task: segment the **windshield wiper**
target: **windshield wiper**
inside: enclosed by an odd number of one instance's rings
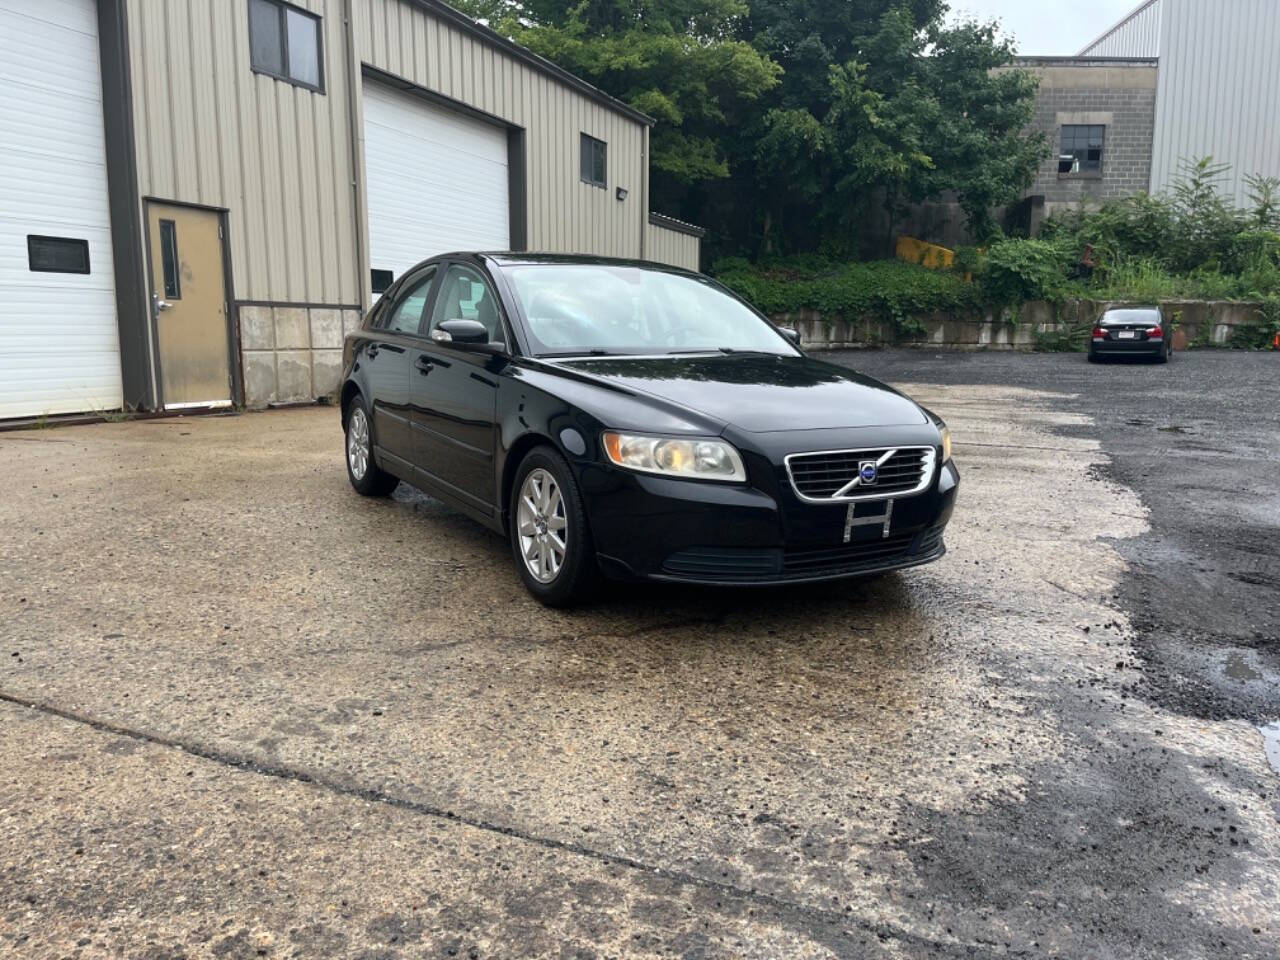
[[[728,347],[717,347],[715,348],[709,348],[673,351],[668,351],[668,355],[681,355],[712,354],[719,353],[727,355],[736,354],[747,355],[751,354],[758,355],[778,356],[779,355],[768,351],[754,350],[750,350]]]
[[[601,357],[624,356],[628,354],[600,349],[592,349],[590,350],[573,351],[550,353],[544,353],[537,355],[541,358],[547,359],[566,358],[589,357]]]

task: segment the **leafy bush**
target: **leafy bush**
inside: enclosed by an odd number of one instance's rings
[[[1071,258],[1064,244],[1047,239],[1006,239],[994,244],[988,249],[981,275],[981,286],[986,301],[998,306],[1013,306],[1029,300],[1061,300],[1067,288],[1066,277]]]
[[[967,313],[977,311],[981,305],[980,290],[953,272],[932,270],[900,261],[837,263],[811,256],[774,261],[755,267],[737,259],[720,261],[715,266],[716,278],[767,314],[792,313],[807,309],[818,311],[827,319],[855,319],[868,316],[895,322],[900,332],[912,333],[912,317],[937,312]]]
[[[1236,327],[1231,342],[1231,346],[1246,349],[1271,349],[1276,337],[1280,332],[1280,295],[1263,301],[1257,318],[1252,322]]]

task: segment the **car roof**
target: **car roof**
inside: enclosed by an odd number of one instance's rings
[[[499,267],[530,264],[557,265],[593,265],[637,268],[683,275],[698,276],[696,272],[666,264],[638,259],[603,257],[594,255],[515,251],[473,251],[442,254],[432,260],[451,259],[470,259],[487,261]]]

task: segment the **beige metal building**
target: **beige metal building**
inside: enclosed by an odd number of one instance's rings
[[[381,290],[418,259],[455,249],[543,250],[648,259],[698,269],[700,230],[648,210],[648,117],[435,0],[0,0],[0,92],[11,105],[0,113],[0,418],[117,408],[164,409],[299,401],[326,395],[337,386],[342,340]],[[68,51],[60,64],[23,51]],[[78,319],[64,328],[48,320],[63,312]]]

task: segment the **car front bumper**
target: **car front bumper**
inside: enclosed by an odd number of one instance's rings
[[[604,574],[616,579],[741,586],[814,582],[842,579],[921,565],[938,559],[946,553],[943,536],[959,487],[959,473],[950,460],[939,469],[926,492],[891,500],[856,502],[855,517],[849,517],[850,502],[803,503],[786,484],[770,492],[754,487],[677,480],[611,469],[590,470],[582,479],[596,548]]]

